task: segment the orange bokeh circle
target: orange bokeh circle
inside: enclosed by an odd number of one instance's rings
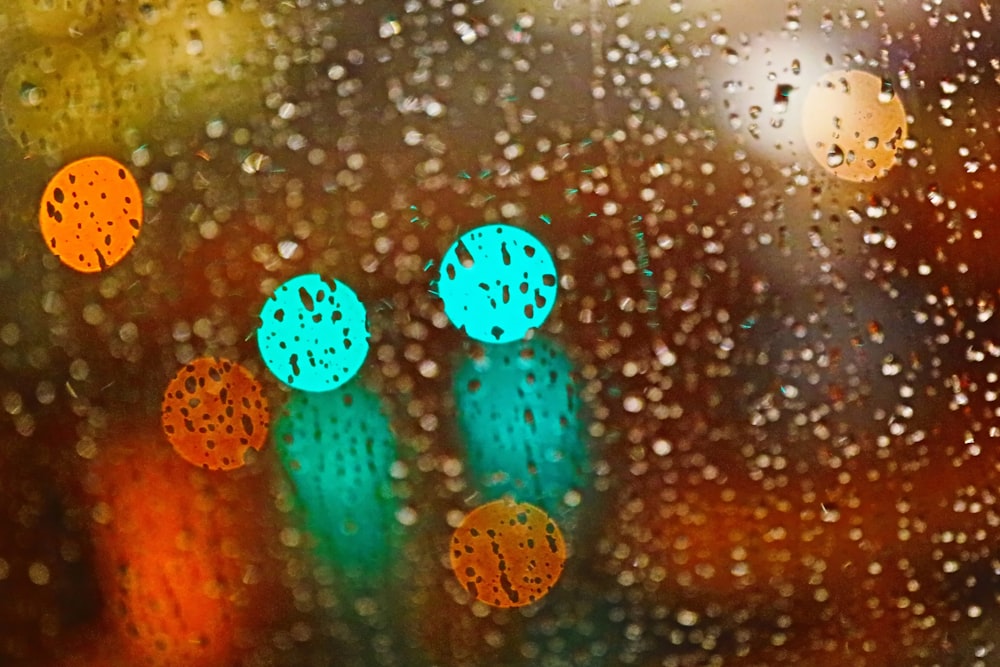
[[[519,607],[535,602],[547,594],[560,577],[566,558],[565,541],[557,525],[544,511],[528,503],[515,503],[509,500],[497,500],[483,505],[470,512],[452,535],[450,555],[452,568],[460,583],[476,598],[487,604],[499,607]]]
[[[248,370],[231,360],[206,358],[197,359],[183,367],[169,383],[164,394],[161,413],[163,429],[176,452],[187,461],[210,470],[227,470],[243,467],[247,450],[260,450],[267,438],[270,415],[268,403],[260,385]]]
[[[134,178],[125,166],[109,157],[95,156],[81,159],[64,166],[50,180],[41,199],[39,211],[39,224],[47,246],[64,264],[80,272],[91,273],[102,271],[119,262],[133,247],[142,225],[143,215],[141,192]]]

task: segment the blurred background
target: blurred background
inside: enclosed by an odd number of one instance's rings
[[[0,666],[406,666],[999,665],[1000,586],[998,298],[996,163],[1000,62],[993,3],[947,0],[864,2],[605,0],[9,0],[0,10],[0,401]],[[367,312],[361,367],[327,392],[296,388],[261,355],[262,310],[284,282],[308,273],[348,285]],[[446,264],[472,266],[462,235],[495,223],[529,232],[556,272],[523,277],[558,291],[509,342],[480,340],[445,307]],[[66,264],[41,228],[47,183],[68,163],[96,154],[113,158],[135,178],[144,214],[132,249],[114,265],[83,273]],[[473,509],[502,498],[541,508],[566,542],[544,565],[562,574],[529,605],[476,598],[450,552]],[[266,434],[219,470],[209,444],[194,465],[163,427],[167,407],[186,404],[220,425]],[[221,365],[206,358],[238,363],[247,421],[213,406]],[[518,544],[475,567],[519,567]],[[186,367],[189,397],[164,393]]]

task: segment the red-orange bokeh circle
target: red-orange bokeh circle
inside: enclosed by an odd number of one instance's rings
[[[481,506],[469,513],[453,534],[451,544],[451,565],[458,580],[478,600],[496,607],[517,607],[531,604],[546,595],[560,577],[566,558],[565,542],[557,525],[544,511],[528,503],[517,503],[507,500],[498,500]]]
[[[141,192],[134,178],[125,166],[108,157],[94,156],[75,161],[63,167],[50,180],[41,199],[39,214],[39,224],[47,246],[63,263],[80,272],[91,273],[102,271],[119,262],[133,247],[142,225],[143,215]]]
[[[268,403],[260,385],[249,371],[234,361],[204,357],[195,360],[183,367],[170,382],[164,394],[161,413],[163,429],[176,452],[187,461],[210,470],[228,470],[244,466],[247,450],[260,450],[267,438],[270,416]]]

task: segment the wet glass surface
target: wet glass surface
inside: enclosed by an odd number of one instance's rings
[[[993,259],[1000,54],[991,2],[941,0],[845,3],[636,0],[152,0],[12,0],[0,7],[0,645],[0,664],[37,667],[398,665],[403,666],[998,665],[1000,336],[994,319],[1000,274]]]

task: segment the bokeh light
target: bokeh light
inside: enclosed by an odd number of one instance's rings
[[[363,587],[380,580],[394,555],[395,514],[400,505],[392,490],[391,469],[397,458],[398,445],[376,394],[356,381],[332,391],[319,393],[293,391],[273,427],[274,440],[281,460],[303,509],[307,526],[317,539],[320,554],[351,579],[350,585]]]
[[[511,342],[524,337],[529,330],[542,325],[554,306],[557,289],[556,270],[550,253],[536,237],[521,229],[507,225],[494,224],[477,228],[462,235],[447,251],[441,261],[440,276],[437,286],[446,313],[454,325],[476,340],[492,343]]]
[[[113,667],[156,664],[257,667],[369,667],[803,665],[992,667],[998,662],[1000,402],[996,228],[1000,37],[996,3],[745,0],[458,0],[10,0],[0,6],[0,443],[0,665]],[[64,164],[94,154],[110,156],[132,171],[142,196],[141,234],[130,252],[109,270],[85,275],[65,267],[36,227],[45,183]],[[500,577],[470,593],[466,570],[450,568],[449,541],[469,511],[496,500],[537,506],[559,527],[571,555],[554,588],[537,604],[516,608]],[[179,405],[235,437],[230,454],[198,423],[177,423],[195,466],[167,444],[162,411],[166,383],[205,354],[237,361],[253,373],[286,429],[256,452],[238,414],[180,389]],[[346,336],[347,310],[280,284],[303,275],[320,276],[326,296],[355,293],[364,314]],[[294,304],[275,337],[260,309],[281,297]],[[501,571],[487,540],[482,571]]]
[[[906,112],[891,82],[864,71],[852,70],[831,72],[824,75],[808,90],[803,109],[803,129],[811,154],[820,165],[840,178],[856,182],[872,181],[887,174],[893,165],[907,135]]]
[[[143,223],[143,211],[141,193],[133,177],[126,167],[110,157],[94,156],[73,162],[60,169],[49,182],[41,199],[39,214],[39,224],[47,246],[64,264],[80,272],[91,273],[102,271],[118,263],[133,247]]]
[[[266,365],[277,378],[291,387],[305,391],[329,391],[346,383],[358,372],[368,353],[368,327],[366,310],[351,288],[338,280],[327,282],[317,274],[306,274],[292,279],[278,286],[260,311],[261,325],[257,333],[259,349]]]
[[[499,500],[479,506],[468,514],[452,535],[450,551],[451,566],[457,578],[475,599],[497,607],[520,607],[536,602],[546,595],[559,579],[566,560],[566,546],[558,525],[542,510],[528,503],[517,503],[507,500]]]
[[[156,433],[151,429],[123,435],[107,445],[88,472],[92,499],[90,515],[99,582],[105,602],[104,615],[112,636],[125,644],[122,662],[163,667],[179,665],[214,667],[239,661],[238,633],[250,631],[260,619],[268,619],[281,605],[274,606],[272,582],[260,574],[268,558],[260,540],[260,521],[266,517],[267,493],[257,479],[212,476],[191,466],[167,450],[156,446]]]
[[[100,27],[102,23],[114,15],[116,4],[113,0],[17,0],[31,29],[42,35],[59,38],[81,37]]]
[[[557,515],[564,509],[567,493],[578,499],[580,490],[586,486],[589,467],[584,429],[580,413],[581,403],[572,363],[557,343],[544,337],[537,337],[529,341],[481,346],[461,362],[453,377],[457,418],[464,445],[464,456],[476,491],[488,502],[509,495],[519,501],[529,502]]]
[[[244,466],[247,452],[260,450],[267,440],[270,416],[268,403],[260,385],[246,368],[231,360],[202,357],[195,360],[181,368],[168,384],[164,393],[161,411],[163,429],[174,450],[183,458],[193,464],[211,470],[227,470]]]
[[[264,19],[267,15],[267,3],[193,0],[149,0],[142,3],[120,3],[115,38],[102,46],[101,57],[110,64],[113,71],[123,75],[118,81],[127,81],[134,85],[138,95],[155,109],[162,109],[171,124],[183,124],[200,113],[219,114],[239,114],[240,109],[258,102],[259,93],[254,83],[256,71],[259,77],[266,52],[261,35],[266,33]]]
[[[76,47],[61,42],[49,46],[23,51],[6,74],[0,94],[0,108],[6,129],[23,150],[32,155],[58,156],[68,149],[104,140],[109,136],[105,108],[105,86],[90,56]]]

